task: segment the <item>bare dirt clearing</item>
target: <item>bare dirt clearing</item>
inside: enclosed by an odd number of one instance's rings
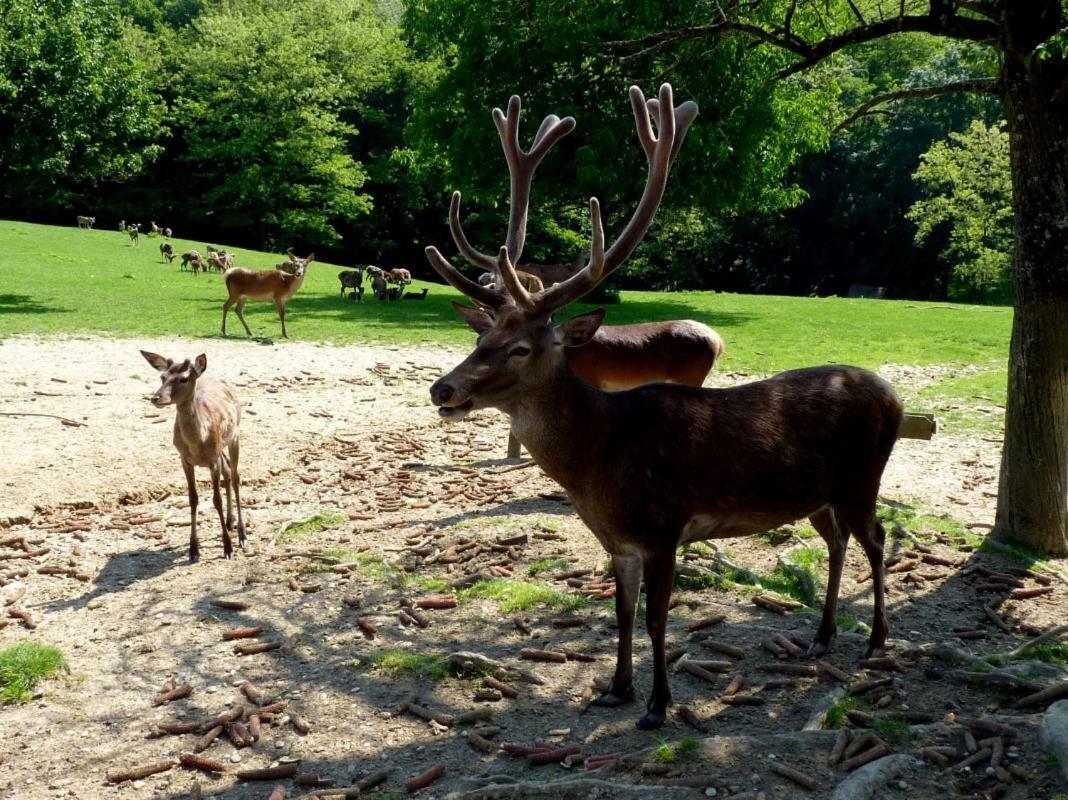
[[[299,763],[299,771],[349,787],[386,768],[387,781],[363,794],[403,793],[405,781],[440,763],[446,772],[421,795],[536,796],[530,781],[593,780],[539,791],[562,796],[687,797],[714,786],[720,796],[827,797],[846,773],[825,764],[834,734],[797,733],[840,684],[797,658],[778,659],[761,644],[774,634],[807,639],[817,619],[804,611],[781,616],[754,604],[746,591],[679,588],[668,640],[691,658],[733,662],[711,684],[682,669],[673,678],[676,707],[686,704],[713,735],[740,737],[645,759],[631,759],[660,741],[633,728],[640,703],[620,710],[584,709],[593,680],[611,675],[616,635],[604,555],[555,486],[534,467],[514,469],[502,460],[506,427],[499,414],[483,413],[458,426],[442,427],[426,399],[430,381],[462,356],[448,351],[209,341],[24,340],[0,343],[3,411],[53,414],[86,424],[75,428],[48,417],[0,417],[5,452],[0,479],[0,595],[33,615],[32,634],[14,620],[0,630],[0,648],[30,636],[65,649],[73,677],[47,683],[32,704],[0,709],[0,793],[18,798],[187,797],[195,788],[221,798],[265,798],[274,784],[238,780],[238,770]],[[986,554],[960,552],[960,541],[919,531],[919,540],[894,539],[887,556],[916,564],[891,575],[889,602],[897,672],[858,668],[865,637],[843,633],[829,660],[856,680],[890,678],[860,696],[851,724],[871,723],[856,711],[883,716],[876,729],[896,754],[942,745],[966,754],[961,725],[945,725],[944,715],[1002,713],[1026,691],[999,688],[985,668],[945,660],[1007,651],[1068,612],[1061,582],[1048,594],[983,605],[1020,587],[981,588],[1007,566]],[[247,410],[242,423],[242,469],[251,547],[224,562],[216,522],[202,491],[200,565],[185,564],[188,511],[180,468],[170,441],[173,410],[157,411],[144,400],[157,381],[138,348],[183,358],[207,351],[209,373],[232,380]],[[998,443],[943,434],[931,442],[899,442],[884,482],[883,495],[977,523],[991,522]],[[219,777],[180,766],[115,787],[105,777],[112,770],[174,760],[205,735],[203,723],[241,705],[244,728],[230,726],[238,744],[259,704],[237,688],[246,681],[286,708],[258,716],[262,732],[254,746],[237,747],[225,733],[202,753],[227,768]],[[999,784],[989,756],[972,770],[908,766],[877,797],[979,797]],[[1018,735],[1003,737],[1004,764],[1023,764],[1033,777],[1013,782],[1004,797],[1050,797],[1050,771],[1034,741],[1034,716],[1011,721]],[[533,766],[523,757],[474,749],[460,715],[483,709],[489,741],[581,749],[573,767]],[[765,575],[797,540],[786,535],[726,542],[732,562]],[[871,614],[865,559],[855,547],[847,560],[840,613],[867,622]],[[502,666],[451,671],[444,658],[461,650],[481,654]],[[796,768],[818,781],[811,793],[770,771],[776,761]],[[651,683],[646,636],[636,633],[638,691]],[[680,561],[701,576],[716,570],[714,556],[692,551]],[[674,714],[660,734],[671,744],[697,734]],[[720,696],[735,673],[746,673],[745,706]],[[520,659],[522,649],[554,650],[565,660],[545,663]],[[745,652],[736,660],[700,644],[706,635]],[[581,759],[616,752],[628,757],[588,772]],[[191,692],[157,708],[152,704],[168,682]],[[196,731],[156,736],[158,723],[196,723]],[[458,608],[420,608],[420,600],[458,595]],[[244,626],[264,629],[252,639],[223,640],[224,633]],[[261,641],[278,647],[240,656],[234,647]],[[686,626],[715,614],[725,619],[691,634]],[[218,597],[248,603],[242,611],[215,607]],[[1030,574],[1015,576],[1025,590],[1046,587]],[[979,638],[957,641],[952,630],[968,628]],[[506,690],[483,676],[496,671]]]

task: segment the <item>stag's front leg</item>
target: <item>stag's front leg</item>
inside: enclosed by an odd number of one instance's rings
[[[642,561],[647,599],[646,619],[648,632],[652,642],[654,669],[653,691],[647,705],[647,713],[636,723],[640,730],[652,730],[660,727],[666,719],[667,706],[672,702],[668,678],[665,643],[666,625],[674,576],[675,549],[665,552],[646,555]]]
[[[609,690],[593,701],[592,705],[608,707],[613,707],[632,702],[634,698],[633,681],[632,650],[634,620],[642,573],[640,558],[635,556],[629,557],[612,555],[612,563],[616,584],[615,606],[618,634],[617,661],[616,669]]]

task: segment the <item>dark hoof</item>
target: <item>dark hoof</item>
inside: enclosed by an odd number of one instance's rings
[[[230,550],[224,552],[224,558],[227,560],[232,560],[233,558],[233,552],[234,551]]]
[[[196,564],[199,560],[199,553],[190,553],[189,558],[189,564]]]
[[[666,719],[666,714],[650,710],[636,723],[636,727],[640,730],[646,731],[658,729],[663,725]]]
[[[806,657],[811,659],[818,658],[830,651],[830,642],[826,643],[818,641],[813,641],[806,650]]]
[[[589,705],[599,707],[619,707],[630,703],[634,701],[634,693],[632,687],[618,693],[612,690],[605,692],[591,702]]]

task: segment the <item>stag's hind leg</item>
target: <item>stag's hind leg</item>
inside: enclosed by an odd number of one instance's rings
[[[825,601],[821,622],[815,639],[808,650],[809,657],[817,657],[827,652],[837,632],[837,605],[844,562],[850,533],[846,526],[839,524],[833,507],[827,507],[813,514],[809,518],[814,527],[827,544],[829,555],[829,570]]]
[[[634,621],[642,574],[642,566],[640,558],[636,556],[627,557],[612,555],[612,563],[616,584],[615,608],[618,634],[616,668],[609,690],[593,701],[592,705],[610,707],[622,705],[634,701],[632,651]]]
[[[885,570],[884,559],[885,529],[875,516],[875,504],[873,500],[869,509],[848,514],[839,508],[839,514],[865,552],[871,569],[874,595],[874,615],[871,633],[867,650],[867,657],[878,651],[883,651],[889,632],[889,625],[886,613],[885,594]]]
[[[236,302],[235,311],[245,330],[248,336],[252,336],[251,330],[247,324],[243,313],[246,302],[246,298],[241,298]]]

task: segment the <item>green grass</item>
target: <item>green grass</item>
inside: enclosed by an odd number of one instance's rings
[[[902,746],[908,743],[910,736],[908,723],[900,719],[891,719],[876,719],[871,723],[870,728],[881,736],[890,743],[895,745]]]
[[[459,602],[467,602],[474,599],[487,599],[497,601],[502,612],[524,611],[534,607],[542,606],[554,611],[574,611],[587,605],[589,601],[583,596],[560,592],[545,584],[502,579],[496,579],[478,582],[458,593]]]
[[[40,681],[67,668],[65,657],[58,648],[29,641],[24,641],[0,651],[0,703],[7,704],[30,701],[33,690]]]
[[[536,561],[528,567],[527,574],[533,577],[545,572],[562,571],[570,567],[570,562],[565,558],[557,557],[555,558],[543,558]]]
[[[859,704],[856,698],[850,697],[843,697],[835,702],[828,710],[825,717],[824,726],[825,729],[833,729],[841,727],[846,721],[846,715],[848,711],[857,709]]]
[[[392,674],[400,674],[404,673],[427,678],[436,681],[443,680],[449,676],[449,667],[444,656],[437,654],[420,654],[397,650],[387,650],[373,654],[367,662],[367,667]]]
[[[336,512],[320,513],[305,519],[286,523],[280,530],[276,541],[280,543],[292,540],[313,533],[319,532],[338,525],[348,520],[346,515]]]
[[[969,406],[1005,405],[1005,362],[1012,317],[1011,308],[902,301],[784,297],[703,292],[658,293],[623,292],[623,303],[608,307],[609,324],[677,318],[694,318],[717,328],[728,344],[720,369],[757,376],[806,365],[844,362],[875,369],[884,364],[942,365],[979,371],[964,376],[946,377],[919,391],[902,389],[910,406],[961,404],[964,409],[942,412],[944,430],[1000,424],[1000,415],[971,413]],[[226,294],[219,274],[192,276],[160,261],[159,237],[143,237],[136,248],[119,231],[44,226],[0,220],[0,267],[6,283],[0,298],[0,338],[17,334],[101,334],[120,337],[220,337],[221,309]],[[410,289],[430,288],[426,301],[386,303],[369,300],[359,305],[338,296],[337,266],[313,262],[303,287],[287,307],[287,326],[293,340],[342,344],[431,345],[469,349],[475,335],[457,319],[449,304],[459,295],[447,286],[417,282]],[[255,335],[277,339],[281,330],[272,304],[250,302],[246,315]],[[271,268],[281,259],[276,255],[229,247],[240,267]],[[204,242],[173,239],[176,253],[192,247],[205,252]],[[231,314],[231,337],[245,338],[239,324]],[[412,264],[403,265],[426,274],[426,264]]]
[[[1061,666],[1068,665],[1068,644],[1060,642],[1045,642],[1029,648],[1023,658],[1027,660],[1035,660],[1044,662],[1050,664]]]

